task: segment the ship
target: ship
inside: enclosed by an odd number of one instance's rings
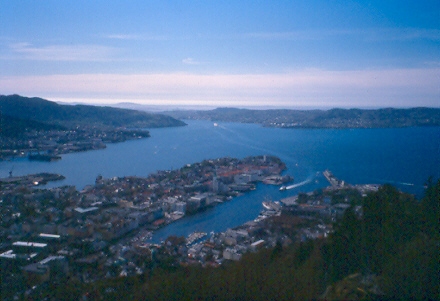
[[[262,202],[263,207],[268,210],[279,211],[281,208],[281,206],[279,202],[263,201],[265,202]]]
[[[47,161],[47,162],[59,160],[61,159],[61,156],[52,155],[46,154],[29,154],[28,157],[29,160],[34,161]]]

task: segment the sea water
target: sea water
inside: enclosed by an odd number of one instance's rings
[[[428,177],[440,178],[440,127],[425,127],[378,129],[291,129],[267,128],[254,124],[228,123],[201,121],[185,121],[189,124],[185,127],[150,129],[151,137],[146,139],[133,140],[115,144],[107,144],[107,149],[62,155],[62,160],[53,162],[37,162],[21,158],[0,162],[0,177],[7,177],[10,171],[16,176],[41,172],[59,173],[65,176],[65,180],[48,184],[46,187],[73,185],[79,190],[88,185],[93,185],[98,174],[106,178],[112,177],[135,176],[145,177],[159,170],[167,170],[176,169],[188,164],[226,156],[240,158],[258,155],[276,155],[287,164],[285,173],[294,177],[293,188],[282,192],[277,186],[258,185],[256,190],[193,216],[184,218],[158,231],[155,235],[155,239],[162,239],[169,235],[186,235],[194,231],[222,231],[254,219],[262,209],[261,202],[268,199],[274,201],[303,192],[308,192],[329,185],[321,173],[326,169],[331,170],[336,177],[352,184],[372,183],[377,184],[389,183],[406,192],[414,194],[420,198],[423,194],[423,187]]]

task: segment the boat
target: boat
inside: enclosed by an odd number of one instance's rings
[[[29,154],[28,157],[29,160],[34,161],[45,161],[49,162],[51,161],[60,160],[61,158],[61,156],[52,155],[46,154]]]
[[[287,187],[286,186],[282,186],[278,189],[281,191],[287,190]]]
[[[267,210],[272,211],[279,211],[281,208],[281,206],[279,202],[263,201],[265,202],[262,202],[263,207]]]
[[[216,123],[214,123],[214,126],[217,127],[219,125]]]
[[[271,210],[272,209],[270,205],[270,202],[262,202],[263,207],[268,210]]]

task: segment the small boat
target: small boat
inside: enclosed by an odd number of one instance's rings
[[[279,191],[282,191],[287,190],[287,187],[285,186],[281,186],[279,189]]]
[[[214,123],[214,126],[217,127],[219,125],[216,123]]]
[[[272,209],[272,205],[271,207],[270,202],[262,202],[263,207],[268,210],[271,210]]]

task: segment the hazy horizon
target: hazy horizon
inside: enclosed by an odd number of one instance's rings
[[[251,110],[276,110],[280,109],[295,110],[320,110],[343,109],[347,109],[374,110],[391,108],[394,109],[410,109],[419,107],[440,109],[440,104],[437,106],[352,106],[348,105],[344,106],[292,106],[287,105],[283,106],[267,105],[235,105],[225,106],[207,105],[199,104],[201,105],[181,104],[147,104],[131,102],[118,102],[114,103],[108,102],[97,103],[89,102],[72,102],[60,101],[56,99],[49,99],[36,96],[29,96],[14,94],[22,97],[33,98],[40,98],[54,102],[60,105],[87,105],[105,107],[111,107],[136,110],[157,113],[172,111],[198,111],[196,110],[204,111],[222,108],[244,109]],[[9,95],[4,95],[0,94],[0,96],[11,96]]]
[[[332,106],[263,106],[265,105],[258,106],[248,105],[236,106],[194,105],[156,105],[132,103],[130,102],[101,104],[85,103],[73,103],[57,102],[57,103],[66,105],[73,104],[93,105],[100,106],[108,106],[112,107],[125,108],[142,109],[148,111],[148,110],[162,112],[166,111],[179,110],[211,110],[221,108],[247,109],[250,110],[275,110],[279,109],[298,110],[320,110],[343,109],[350,109],[373,110],[389,108],[401,109],[405,109],[416,108],[413,106],[392,106],[394,107],[386,106],[339,106],[338,107]],[[439,106],[427,107],[430,108],[440,108],[440,104]]]
[[[42,97],[46,99],[71,103],[108,104],[126,102],[153,105],[227,107],[420,107],[438,107],[440,96],[440,1],[346,1],[339,3],[317,0],[305,2],[293,1],[262,2],[246,1],[221,2],[169,1],[59,1],[49,0],[40,2],[30,1],[2,1],[0,37],[0,93]]]

